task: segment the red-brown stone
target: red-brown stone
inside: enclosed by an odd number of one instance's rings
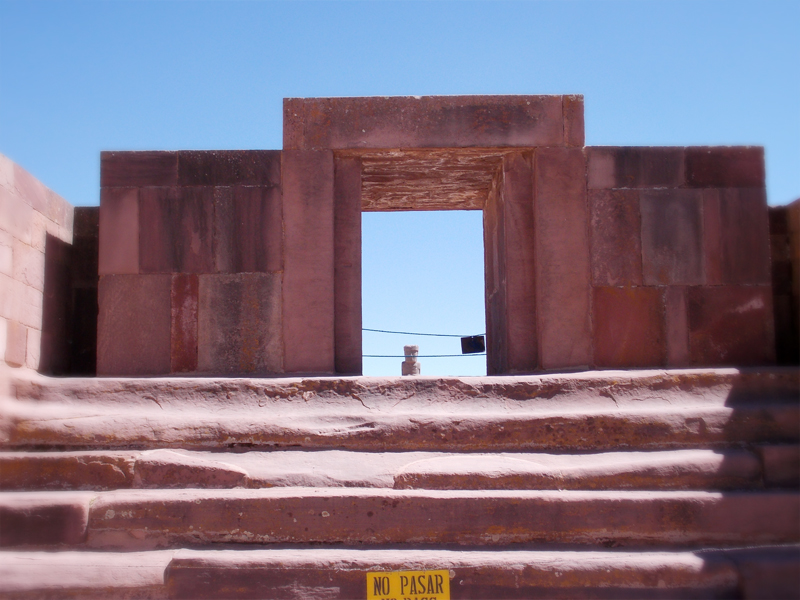
[[[284,107],[284,150],[341,149],[350,148],[455,147],[533,146],[563,146],[564,142],[562,96],[426,96],[410,97],[322,98],[286,99]],[[574,139],[578,137],[577,131],[571,134]]]
[[[173,186],[178,184],[178,153],[172,152],[144,151],[146,152],[101,152],[101,187]]]
[[[213,238],[213,187],[150,187],[140,189],[139,218],[139,264],[141,273],[169,273],[173,272],[196,273],[209,273],[214,271]]]
[[[139,197],[137,188],[101,188],[99,226],[99,260],[98,269],[100,275],[121,274],[135,274],[139,272]]]
[[[505,276],[500,284],[504,286],[505,312],[505,350],[506,373],[532,372],[537,369],[539,362],[537,342],[536,299],[535,278],[534,201],[532,153],[520,153],[507,154],[503,162],[502,182],[499,193],[503,196],[503,246]]]
[[[691,360],[694,365],[757,365],[773,363],[775,356],[771,286],[714,286],[710,287],[690,287],[688,293],[689,340]]]
[[[178,151],[178,184],[182,186],[230,186],[237,185],[260,186],[280,186],[281,152],[274,150],[250,150],[246,151]]]
[[[278,187],[266,187],[237,186],[233,187],[218,187],[213,190],[214,200],[214,254],[213,259],[216,272],[225,273],[233,273],[274,272],[282,270],[282,252],[283,242],[281,193]]]
[[[593,291],[594,357],[596,366],[631,368],[637,367],[663,365],[666,357],[664,322],[664,302],[662,289],[646,287],[596,287]]]
[[[684,166],[684,149],[668,147],[587,147],[588,171],[588,189],[681,187],[685,182]]]
[[[689,187],[764,187],[765,183],[764,151],[763,147],[691,147],[686,149],[686,182]]]
[[[589,190],[588,195],[591,214],[591,243],[592,281],[593,285],[616,286],[633,286],[642,284],[641,240],[639,205],[639,193],[635,190]]]
[[[333,153],[329,151],[288,150],[283,152],[283,204],[284,226],[283,333],[285,349],[285,371],[293,373],[331,373],[335,371],[334,314],[334,176]]]
[[[770,260],[769,227],[765,190],[760,188],[704,190],[704,248],[707,283],[712,284],[766,284],[770,282]]]
[[[562,97],[563,107],[564,131],[564,141],[565,145],[575,147],[583,147],[585,142],[584,121],[584,100],[582,95],[568,95]]]
[[[170,372],[171,321],[171,274],[155,275],[106,275],[100,279],[98,291],[99,304],[97,370],[97,375],[147,375],[166,374]]]
[[[673,285],[700,284],[704,283],[702,206],[702,192],[693,190],[641,190],[640,195],[640,208],[641,214],[643,278],[645,285]]]
[[[689,366],[690,362],[687,298],[687,288],[680,286],[666,286],[665,291],[665,327],[667,358],[667,365],[673,367]]]
[[[336,372],[344,374],[361,374],[362,368],[361,265],[361,161],[355,158],[336,158],[335,164],[334,209],[334,244],[335,360]]]
[[[198,299],[199,289],[198,276],[194,274],[176,274],[172,276],[171,295],[171,373],[192,372],[197,371],[198,341]]]
[[[283,343],[280,335],[281,301],[281,275],[277,273],[239,273],[233,274],[199,275],[198,328],[198,368],[199,372],[231,375],[259,373],[283,373]]]
[[[534,207],[536,251],[536,301],[540,349],[540,364],[545,369],[584,366],[591,364],[590,288],[589,219],[585,181],[585,161],[582,149],[540,148],[535,152],[535,194]]]

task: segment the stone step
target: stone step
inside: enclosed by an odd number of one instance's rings
[[[36,452],[0,452],[0,490],[104,490],[142,488],[256,488],[296,486],[309,487],[376,487],[402,489],[672,489],[723,490],[798,487],[800,476],[800,445],[771,445],[745,449],[637,451],[581,454],[511,453],[364,452],[287,450],[283,451],[213,452],[179,450]]]
[[[698,447],[730,447],[745,443],[800,443],[799,369],[777,369],[743,373],[733,370],[614,372],[505,378],[396,378],[236,379],[58,380],[32,376],[14,381],[15,398],[1,401],[0,447],[10,449],[131,449],[185,448],[201,450],[286,448],[416,451],[601,451]]]
[[[501,546],[511,544],[562,543],[609,547],[665,544],[691,547],[797,543],[800,539],[800,493],[784,491],[740,492],[667,491],[626,491],[394,490],[376,488],[289,488],[213,490],[124,490],[105,492],[7,492],[0,495],[0,545],[35,547],[63,546],[132,550],[224,544],[340,544],[394,545],[401,544]]]
[[[800,546],[705,551],[535,550],[457,551],[419,548],[407,549],[334,549],[178,550],[120,553],[98,552],[0,552],[0,598],[30,599],[37,598],[128,599],[132,598],[173,599],[233,598],[290,599],[359,599],[367,596],[367,572],[438,570],[446,573],[451,598],[734,598],[796,598],[800,568]],[[391,597],[404,597],[390,588]]]

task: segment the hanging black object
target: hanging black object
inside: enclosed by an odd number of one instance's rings
[[[470,354],[485,352],[485,343],[484,336],[478,334],[477,336],[461,337],[461,344],[462,354]]]

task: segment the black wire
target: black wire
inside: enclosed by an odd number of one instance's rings
[[[465,336],[453,334],[420,333],[397,331],[382,330],[376,329],[362,328],[362,331],[378,332],[383,333],[396,334],[409,335],[422,336],[445,337],[456,337],[460,338],[465,337],[475,337],[473,336]],[[486,335],[485,334],[477,334],[480,335]]]
[[[441,355],[419,355],[414,358],[427,358],[450,357],[479,356],[485,356],[487,353],[471,353],[469,354],[463,354]],[[367,358],[406,358],[406,355],[362,355],[362,357]]]

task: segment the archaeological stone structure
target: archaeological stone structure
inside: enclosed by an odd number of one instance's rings
[[[590,369],[771,364],[775,361],[775,334],[763,148],[753,147],[585,147],[582,96],[459,96],[287,99],[284,104],[284,147],[282,151],[104,152],[101,158],[99,268],[98,375],[209,374],[361,374],[361,213],[365,211],[436,210],[483,210],[484,229],[487,371],[490,375]]]
[[[0,599],[377,599],[800,598],[800,201],[767,208],[761,147],[585,147],[581,96],[286,99],[283,150],[102,153],[100,207],[74,207],[10,159],[0,159]],[[352,377],[361,373],[361,213],[368,210],[483,210],[488,377],[431,377],[419,374],[418,347],[404,347],[406,377]]]

